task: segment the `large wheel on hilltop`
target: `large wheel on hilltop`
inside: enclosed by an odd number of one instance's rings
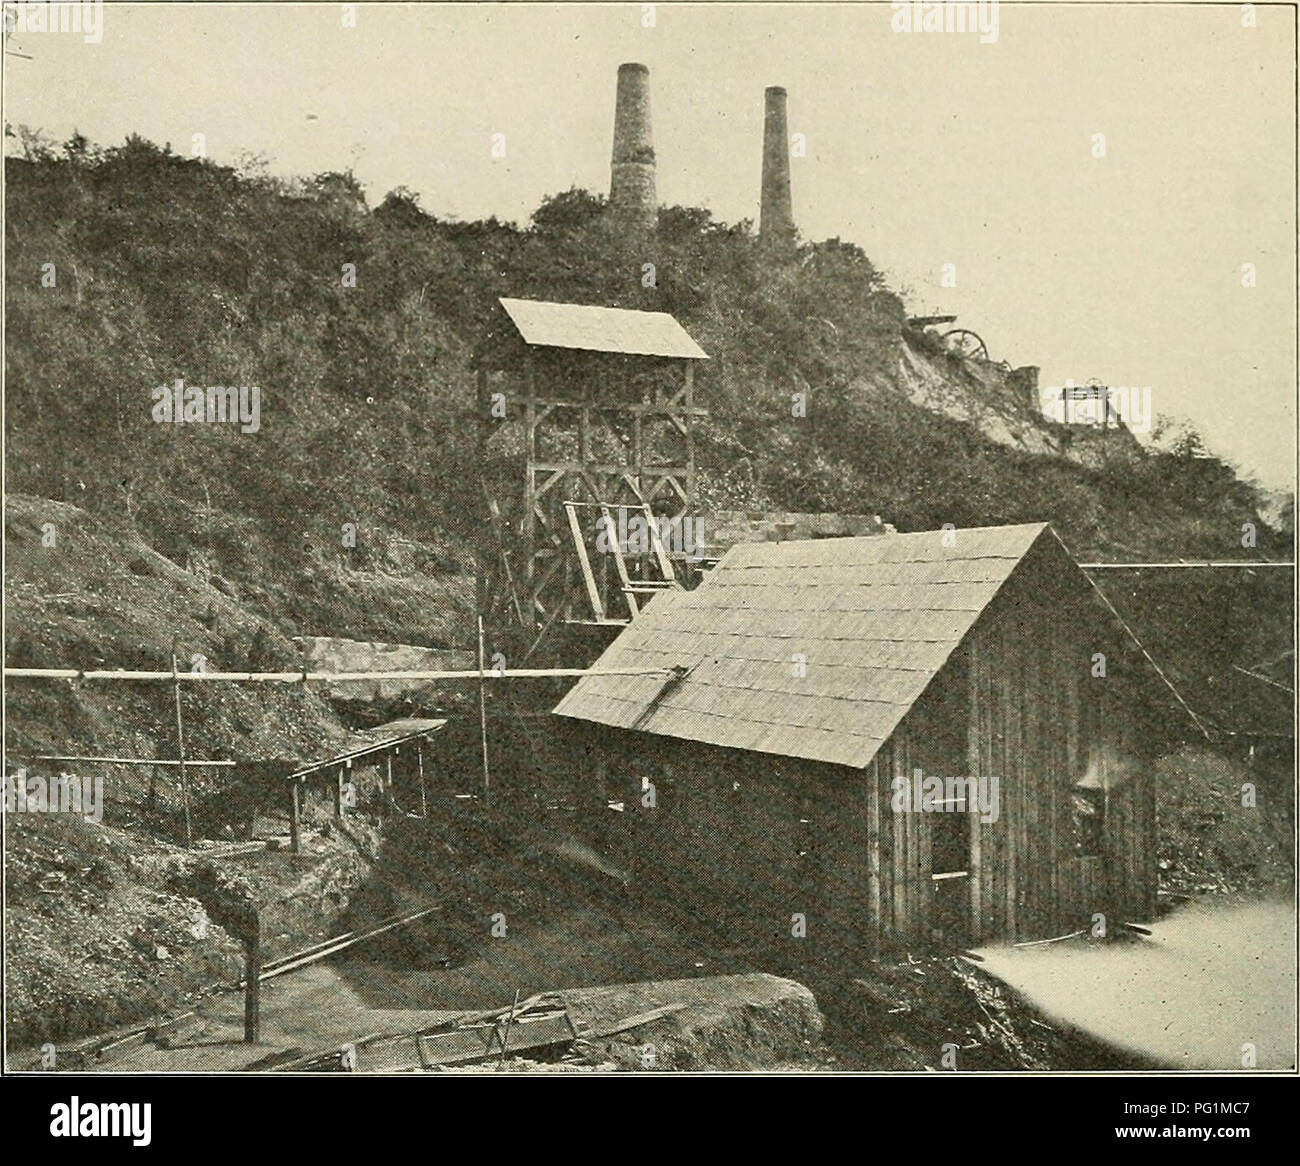
[[[978,359],[988,362],[989,356],[987,348],[981,337],[976,333],[967,329],[953,329],[943,334],[943,340],[951,352],[966,359]]]

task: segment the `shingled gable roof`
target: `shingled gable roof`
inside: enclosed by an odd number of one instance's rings
[[[560,716],[714,745],[863,768],[869,763],[1043,532],[1060,545],[1046,523],[1002,527],[962,528],[946,547],[942,531],[734,546],[695,591],[664,592],[605,650],[593,670],[684,666],[686,676],[591,676],[582,678],[554,710]],[[792,676],[794,653],[806,656],[806,676]]]

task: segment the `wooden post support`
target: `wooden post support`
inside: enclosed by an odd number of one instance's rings
[[[484,805],[490,804],[490,777],[488,753],[485,688],[485,657],[483,621],[481,615],[478,620],[478,651],[480,728],[484,786]]]
[[[260,1036],[260,989],[261,967],[260,938],[260,917],[254,910],[249,929],[244,936],[245,952],[245,1014],[244,1043],[257,1044]]]
[[[981,766],[980,677],[980,659],[977,648],[971,647],[964,656],[968,683],[965,703],[967,774],[980,775],[986,772]],[[970,855],[969,859],[970,879],[970,939],[972,944],[980,943],[983,937],[982,842],[980,817],[977,803],[966,807],[970,817]]]
[[[176,653],[173,646],[171,659],[174,687],[175,707],[178,742],[178,753],[180,765],[180,777],[186,848],[192,850],[193,842],[189,808],[188,785],[185,762],[184,734],[183,729],[181,695]]]
[[[565,501],[564,506],[582,574],[595,618],[601,621],[605,620],[606,616],[602,597],[593,572],[583,537],[580,521],[577,516],[577,508],[575,504]],[[603,516],[605,520],[609,521],[609,513],[606,509]],[[613,533],[606,529],[606,537]]]
[[[426,795],[422,749],[422,741],[417,738],[417,762],[420,791],[421,817],[427,817]]]
[[[529,607],[531,616],[535,614],[538,600],[535,587],[537,572],[536,552],[537,526],[537,472],[535,467],[537,459],[537,442],[536,381],[534,357],[530,350],[526,355],[525,437],[527,452],[527,462],[522,530],[526,559],[525,578],[530,594]]]
[[[689,506],[696,501],[696,485],[694,439],[694,361],[688,359],[685,363],[685,402],[687,409],[687,416],[682,420],[686,449],[686,490]]]
[[[300,853],[300,806],[299,781],[295,779],[290,782],[291,791],[290,828],[291,852],[295,854]]]
[[[337,774],[337,780],[335,784],[334,797],[334,814],[336,818],[343,819],[344,799],[344,779],[345,769],[341,765]]]

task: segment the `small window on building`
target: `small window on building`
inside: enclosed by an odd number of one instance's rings
[[[931,832],[931,876],[966,874],[970,868],[971,840],[971,822],[964,798],[939,801],[936,807],[937,812],[925,816],[930,820]]]
[[[1076,854],[1081,857],[1098,857],[1102,855],[1105,812],[1105,790],[1088,786],[1075,786],[1071,792],[1071,815]]]

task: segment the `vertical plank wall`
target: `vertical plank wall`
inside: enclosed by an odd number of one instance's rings
[[[1000,812],[996,823],[971,822],[970,929],[977,944],[1048,938],[1086,926],[1095,911],[1123,920],[1151,919],[1155,903],[1155,801],[1138,689],[1153,683],[1123,633],[1088,603],[1088,582],[1057,544],[1040,539],[951,658],[864,771],[701,745],[631,732],[593,729],[593,749],[621,741],[622,758],[611,763],[636,774],[661,772],[659,811],[625,816],[641,832],[627,862],[687,882],[690,909],[712,912],[762,942],[783,942],[792,910],[801,910],[837,944],[870,943],[874,936],[927,940],[934,925],[928,814],[892,812],[892,781],[920,766],[928,773],[999,778]],[[1109,785],[1101,856],[1083,859],[1076,853],[1071,791],[1091,765],[1100,765]],[[1107,654],[1106,679],[1089,674],[1094,652]]]
[[[1140,674],[1140,658],[1119,629],[1088,605],[1089,593],[1062,586],[1062,580],[1081,580],[1069,559],[1050,548],[1031,552],[968,638],[971,702],[968,754],[977,772],[999,774],[1002,805],[998,823],[979,826],[978,930],[985,941],[1049,938],[1087,925],[1094,911],[1150,919],[1155,896],[1155,833],[1154,792],[1147,753],[1134,717],[1135,689],[1151,680]],[[1098,757],[1105,758],[1108,790],[1101,857],[1084,859],[1076,855],[1071,790]],[[1107,677],[1091,676],[1092,656],[1099,651],[1107,656]]]

